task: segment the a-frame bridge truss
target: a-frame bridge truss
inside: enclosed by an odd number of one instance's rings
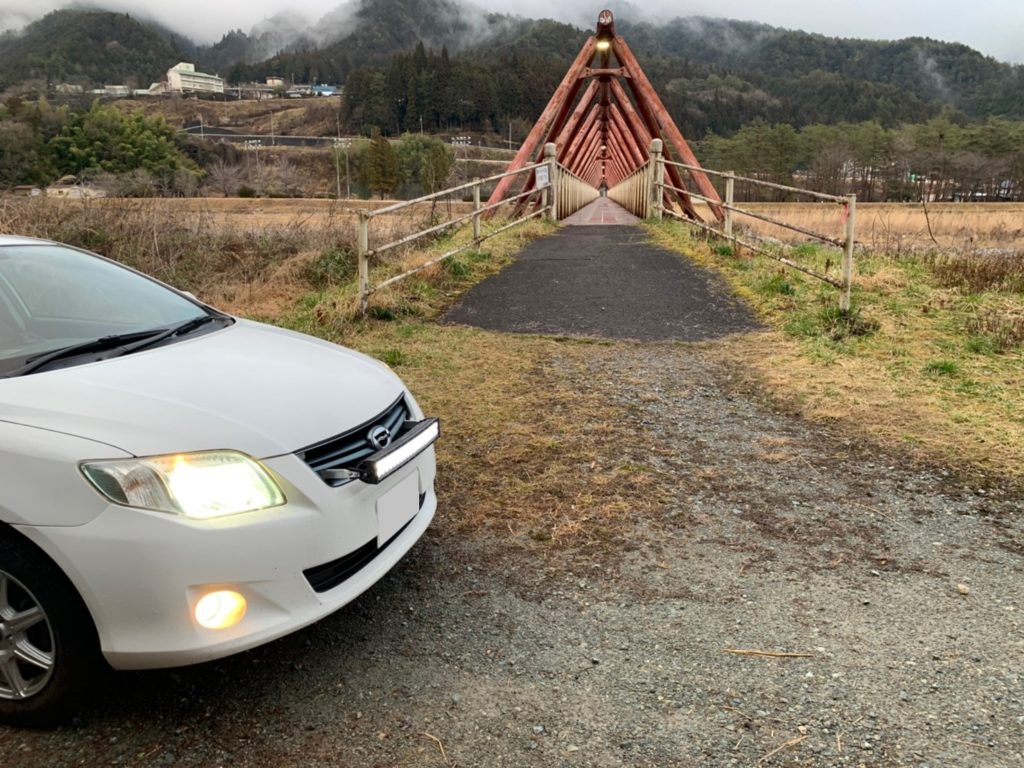
[[[543,160],[544,146],[550,142],[555,144],[558,164],[599,191],[611,189],[649,162],[652,139],[662,139],[664,158],[699,168],[699,163],[624,39],[615,32],[613,14],[606,9],[600,13],[595,34],[588,39],[509,167],[511,172]],[[674,165],[666,165],[665,206],[678,205],[686,215],[697,220],[701,219],[688,194],[684,171]],[[687,173],[696,194],[720,203],[720,198],[706,175],[697,169]],[[515,178],[506,176],[494,190],[487,205],[497,204],[510,195]],[[712,203],[709,210],[717,219],[722,219],[722,210]],[[524,192],[534,183],[532,175]],[[522,207],[527,199],[520,197]]]

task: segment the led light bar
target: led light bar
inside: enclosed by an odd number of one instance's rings
[[[390,444],[365,460],[357,467],[361,478],[365,483],[378,484],[417,456],[436,441],[440,434],[439,420],[435,418],[428,418],[417,423],[407,432]]]

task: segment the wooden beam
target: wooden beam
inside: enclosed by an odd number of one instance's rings
[[[647,128],[648,132],[651,136],[661,138],[660,129],[650,105],[645,102],[641,94],[635,93],[637,108],[642,119]],[[678,199],[683,211],[694,220],[701,221],[701,217],[697,213],[688,194],[671,191],[666,194]],[[666,164],[665,170],[671,186],[681,189],[685,189],[685,183],[678,168]],[[663,157],[669,160],[673,158],[669,145],[665,144],[663,148]],[[635,89],[635,81],[629,81],[630,89]]]
[[[629,78],[630,74],[625,67],[611,68],[597,68],[587,67],[584,71],[582,77],[622,77]]]
[[[589,113],[570,144],[569,148],[561,161],[566,167],[573,168],[577,162],[584,147],[589,140],[591,133],[596,129],[597,121],[600,109],[600,105],[595,105]]]
[[[575,162],[575,166],[581,169],[585,169],[589,167],[594,153],[599,146],[601,141],[600,132],[596,123],[591,129],[586,145],[582,149]]]
[[[651,107],[664,139],[672,145],[682,162],[699,167],[698,161],[651,84],[625,40],[616,34],[613,44],[615,54],[620,63],[630,71],[632,79],[628,81],[638,95],[638,104],[642,98]],[[705,173],[694,171],[691,175],[701,194],[720,203],[720,197]],[[719,220],[724,219],[724,211],[719,205],[710,204],[711,209]]]
[[[576,131],[587,112],[595,101],[599,88],[597,81],[592,81],[583,94],[577,106],[554,141],[558,149],[558,160],[563,163],[572,139],[576,136]]]
[[[648,153],[646,153],[640,148],[626,124],[624,118],[616,105],[612,105],[611,110],[612,124],[618,135],[618,140],[621,142],[628,153],[634,168],[640,167],[646,162]]]
[[[552,134],[557,135],[581,85],[580,75],[593,59],[596,48],[596,38],[592,35],[584,44],[576,58],[509,166],[508,171],[517,170],[540,158],[536,155]],[[505,177],[496,186],[488,201],[488,206],[505,199],[514,177]]]
[[[630,129],[637,143],[644,151],[645,156],[649,155],[651,143],[653,137],[643,120],[637,113],[625,90],[617,80],[610,83],[611,91],[627,125]]]

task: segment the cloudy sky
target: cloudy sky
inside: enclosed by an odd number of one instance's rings
[[[1020,0],[864,0],[854,3],[849,0],[722,0],[635,0],[635,5],[668,16],[703,15],[745,19],[836,36],[893,39],[911,36],[923,36],[964,43],[1004,61],[1024,62],[1024,2]],[[339,5],[341,0],[223,0],[213,3],[208,0],[91,0],[94,5],[148,15],[202,42],[214,42],[230,28],[247,30],[262,19],[286,9],[299,11],[312,21]],[[475,0],[477,4],[493,10],[537,17],[556,15],[578,24],[582,15],[579,9],[596,7],[590,0],[575,0],[555,4],[548,0]],[[18,26],[50,9],[68,4],[65,0],[0,0],[0,29]]]

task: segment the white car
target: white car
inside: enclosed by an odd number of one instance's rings
[[[0,720],[30,724],[60,718],[103,658],[116,670],[187,665],[232,654],[288,634],[337,610],[379,580],[421,537],[434,515],[436,419],[427,419],[403,384],[383,363],[315,338],[221,314],[192,297],[102,257],[51,242],[0,235]]]

